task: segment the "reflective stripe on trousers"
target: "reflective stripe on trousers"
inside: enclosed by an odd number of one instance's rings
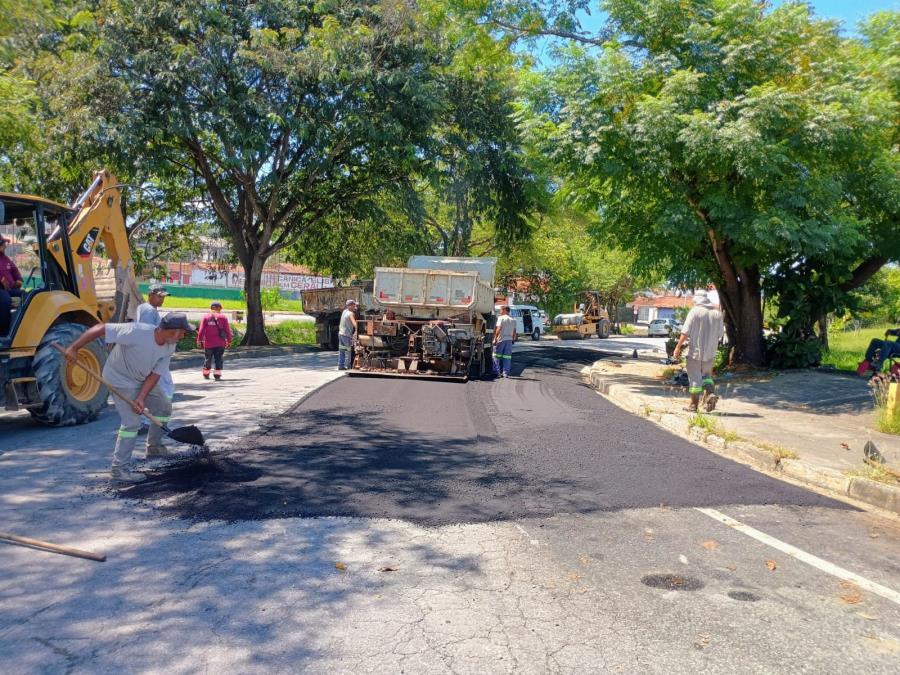
[[[511,367],[512,351],[513,340],[503,340],[494,345],[493,350],[493,370],[494,374],[500,374],[501,372],[508,375]]]

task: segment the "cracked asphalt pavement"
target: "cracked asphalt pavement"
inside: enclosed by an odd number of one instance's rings
[[[618,409],[578,382],[578,368],[598,355],[588,344],[557,346],[550,342],[517,346],[512,380],[462,384],[335,377],[332,354],[313,354],[233,365],[220,386],[199,381],[197,372],[177,371],[176,423],[196,422],[215,440],[212,460],[153,465],[149,484],[112,493],[104,481],[116,420],[111,411],[90,426],[47,431],[18,416],[0,419],[0,517],[9,531],[105,553],[109,561],[99,564],[12,546],[0,547],[0,645],[4,672],[477,673],[781,673],[894,673],[900,653],[900,606],[890,591],[900,591],[900,524],[733,464]],[[770,537],[765,542],[713,518],[720,513]]]

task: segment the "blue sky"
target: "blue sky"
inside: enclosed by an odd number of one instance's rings
[[[856,34],[856,26],[861,20],[875,12],[890,9],[900,11],[900,0],[809,0],[808,4],[812,5],[816,14],[823,18],[836,19],[842,22],[843,35],[852,36]],[[553,41],[549,40],[538,40],[535,44],[525,47],[521,46],[517,47],[537,58],[538,67],[545,67],[555,61],[550,53],[550,46]],[[581,16],[582,29],[586,32],[591,33],[601,29],[605,17],[596,9],[598,2],[591,2],[593,14]],[[774,7],[783,4],[788,0],[769,0]]]
[[[842,21],[845,33],[849,35],[855,33],[855,27],[860,20],[877,11],[891,9],[900,10],[900,0],[813,0],[808,3],[812,5],[817,15],[824,18],[832,18]],[[599,27],[603,20],[595,12],[592,16],[584,18],[583,25],[586,30]],[[773,0],[772,4],[776,6],[782,4],[784,0]]]

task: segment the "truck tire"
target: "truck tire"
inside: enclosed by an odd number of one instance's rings
[[[538,328],[534,328],[534,329],[531,336],[533,341],[539,341],[541,336],[540,329]]]
[[[106,406],[109,394],[106,386],[92,378],[77,366],[70,365],[59,351],[52,347],[53,341],[65,347],[86,331],[86,326],[74,323],[59,323],[51,327],[44,336],[35,354],[33,368],[41,403],[28,409],[31,415],[41,423],[53,426],[67,426],[93,421]],[[79,351],[79,360],[96,372],[102,371],[106,358],[106,351],[101,341],[93,341]]]
[[[605,319],[601,319],[598,324],[597,333],[601,339],[605,339],[609,337],[610,333],[610,324],[609,320]]]

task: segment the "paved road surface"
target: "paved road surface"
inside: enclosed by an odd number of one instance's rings
[[[594,673],[775,673],[895,673],[900,649],[900,526],[892,522],[746,470],[621,412],[577,382],[577,364],[596,358],[595,351],[547,342],[517,347],[513,380],[464,384],[339,378],[279,417],[313,383],[331,380],[331,356],[306,355],[269,364],[235,363],[229,385],[209,386],[190,371],[174,374],[183,395],[178,419],[194,422],[201,406],[207,421],[215,413],[218,456],[212,461],[157,469],[150,485],[112,495],[94,473],[107,461],[114,419],[51,434],[17,422],[4,425],[0,469],[0,515],[12,530],[108,553],[102,565],[11,547],[0,547],[0,646],[6,672],[77,672]],[[226,432],[231,417],[249,436],[230,442]]]

